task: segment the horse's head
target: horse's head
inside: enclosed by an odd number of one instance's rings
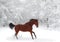
[[[37,28],[38,26],[38,20],[36,19],[32,19],[30,20],[33,25],[34,23]]]

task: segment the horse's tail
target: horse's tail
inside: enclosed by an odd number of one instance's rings
[[[13,28],[14,27],[16,26],[12,23],[10,23],[9,26],[12,30]]]

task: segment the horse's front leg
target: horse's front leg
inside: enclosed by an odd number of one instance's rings
[[[35,38],[37,38],[35,32],[32,31],[33,35],[34,33]]]
[[[32,31],[30,31],[30,32],[32,39],[34,39],[32,33]]]

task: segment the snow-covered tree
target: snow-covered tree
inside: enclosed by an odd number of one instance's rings
[[[1,24],[0,25],[2,24],[2,25],[6,24],[7,25],[11,22],[16,23],[14,24],[22,23],[26,23],[28,21],[32,18],[33,18],[39,19],[40,24],[49,25],[50,27],[59,27],[60,25],[59,26],[60,21],[60,17],[59,19],[60,15],[60,0],[0,0],[0,20]],[[58,22],[57,23],[57,21],[58,21]],[[57,25],[58,25],[58,26],[57,26]]]

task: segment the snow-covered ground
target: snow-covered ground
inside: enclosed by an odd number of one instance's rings
[[[18,37],[20,39],[17,40],[14,35],[15,33],[14,29],[12,30],[8,27],[0,27],[0,42],[60,42],[60,31],[58,31],[47,29],[42,29],[47,27],[38,26],[40,27],[36,28],[34,25],[33,27],[33,31],[36,33],[37,39],[32,40],[32,39],[29,32],[19,32]],[[2,28],[2,29],[1,30],[1,28]]]
[[[0,0],[0,42],[60,42],[60,0]],[[18,37],[20,39],[17,40],[14,35],[15,33],[14,29],[12,30],[8,27],[1,27],[4,26],[9,26],[7,25],[11,22],[17,24],[24,23],[30,20],[30,19],[34,18],[38,19],[38,20],[40,24],[40,25],[37,29],[34,25],[33,28],[33,30],[36,34],[37,35],[37,39],[32,40],[31,37],[30,33],[28,32],[19,32]],[[47,25],[49,25],[49,28],[45,27],[46,24]],[[45,25],[44,26],[41,26],[41,25]]]

